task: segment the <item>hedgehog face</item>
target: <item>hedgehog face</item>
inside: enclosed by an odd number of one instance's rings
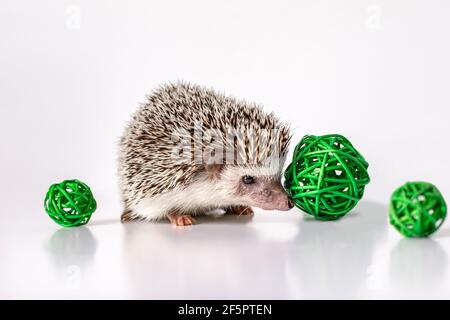
[[[276,176],[261,176],[245,175],[240,178],[237,193],[240,199],[242,199],[247,205],[258,207],[265,210],[280,210],[285,211],[290,209],[293,207],[293,203],[280,183],[280,179]]]
[[[281,174],[278,172],[271,172],[260,167],[254,166],[242,166],[224,165],[219,175],[216,172],[216,184],[222,188],[228,190],[232,194],[233,202],[242,205],[257,207],[266,210],[280,210],[285,211],[291,209],[294,204],[284,189],[281,184]]]

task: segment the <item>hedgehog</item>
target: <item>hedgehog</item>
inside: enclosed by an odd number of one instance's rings
[[[122,222],[140,220],[152,222],[166,220],[177,226],[188,226],[196,223],[195,217],[200,215],[217,214],[253,215],[253,207],[269,210],[287,211],[295,205],[281,185],[282,170],[291,138],[291,132],[288,124],[280,121],[274,114],[265,112],[260,104],[238,99],[212,89],[182,81],[161,85],[148,96],[146,102],[141,105],[131,118],[120,140],[119,147],[118,168],[119,182],[124,208],[121,218]]]

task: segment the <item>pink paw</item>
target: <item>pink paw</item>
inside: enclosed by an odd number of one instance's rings
[[[195,219],[190,215],[184,215],[170,214],[169,213],[168,218],[172,225],[179,226],[188,226],[192,225],[196,223]]]

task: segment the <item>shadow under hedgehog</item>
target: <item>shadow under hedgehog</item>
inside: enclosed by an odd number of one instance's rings
[[[253,215],[252,206],[267,210],[289,210],[295,205],[281,185],[282,171],[291,137],[290,128],[273,114],[264,112],[260,105],[231,97],[207,88],[183,82],[162,85],[154,91],[135,113],[128,125],[120,141],[119,154],[119,177],[124,207],[122,221],[136,220],[154,221],[169,219],[172,224],[179,226],[191,225],[195,223],[193,216],[205,214],[223,213]]]

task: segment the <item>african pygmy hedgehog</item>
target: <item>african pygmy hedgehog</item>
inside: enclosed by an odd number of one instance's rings
[[[282,170],[291,136],[288,126],[278,120],[273,113],[265,113],[259,105],[230,97],[207,88],[183,82],[162,85],[149,96],[147,102],[141,105],[130,121],[120,141],[119,154],[119,168],[120,186],[125,206],[121,221],[140,219],[151,221],[169,219],[174,225],[190,225],[196,222],[192,216],[213,212],[253,215],[252,205],[267,210],[288,210],[293,207],[293,203],[280,183]]]

